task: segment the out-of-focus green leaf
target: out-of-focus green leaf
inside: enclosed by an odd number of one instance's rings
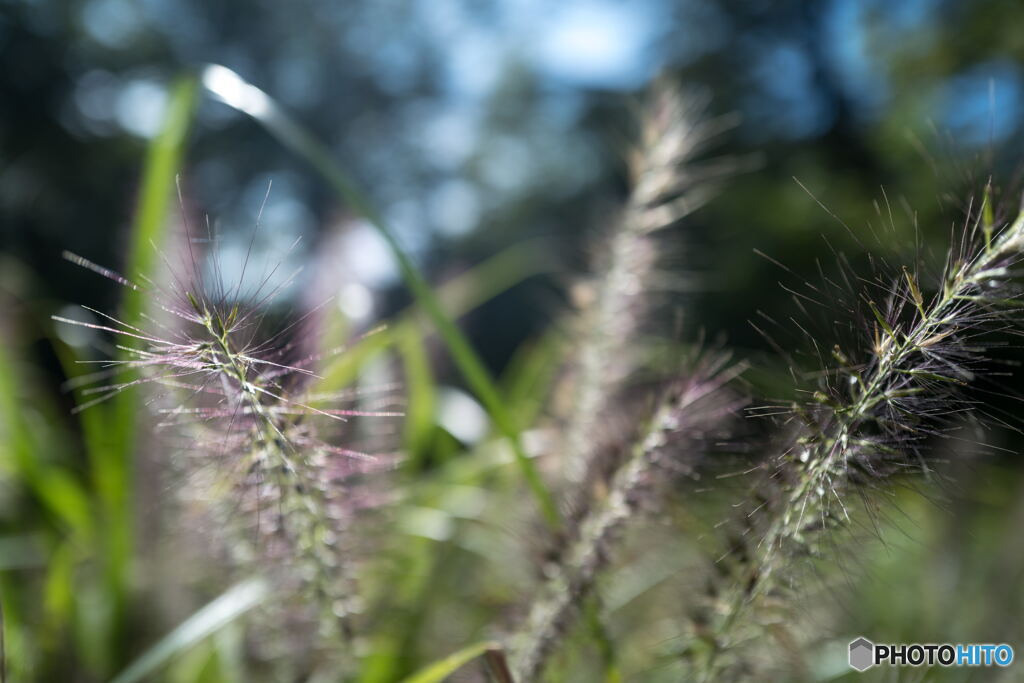
[[[70,623],[71,615],[74,605],[74,551],[67,543],[60,545],[51,553],[47,569],[44,598],[44,603],[46,618],[52,630],[56,632],[64,624]]]
[[[486,653],[488,650],[500,647],[496,643],[488,641],[468,646],[428,666],[419,672],[405,679],[402,683],[438,683],[446,679],[457,670]]]
[[[413,326],[402,327],[398,341],[398,348],[403,361],[406,393],[408,399],[404,429],[407,458],[406,465],[409,472],[415,472],[423,467],[423,457],[427,454],[435,423],[435,398],[434,383],[422,337]]]
[[[20,583],[10,573],[0,573],[0,607],[3,613],[0,625],[3,640],[6,670],[12,681],[32,680],[32,665],[36,659],[40,645],[36,637],[27,617],[23,612],[26,606],[22,597],[23,590]]]
[[[130,574],[134,528],[133,521],[133,455],[139,406],[137,398],[129,393],[122,393],[111,401],[107,409],[83,420],[93,430],[87,440],[90,445],[93,474],[103,507],[106,543],[103,554],[108,586],[114,606],[114,628],[119,630],[122,626]],[[125,273],[133,281],[152,274],[158,258],[153,247],[163,245],[175,183],[192,117],[197,91],[195,78],[184,77],[172,86],[162,129],[148,148],[138,205],[133,221]],[[139,325],[146,305],[145,292],[126,288],[121,310],[121,320],[130,325]],[[121,381],[132,381],[131,373],[121,376]],[[111,640],[120,643],[120,633]]]
[[[236,622],[227,625],[216,633],[212,638],[218,655],[218,664],[221,677],[219,683],[245,683],[248,679],[245,669],[245,637],[244,630],[241,624]]]
[[[362,338],[350,348],[342,353],[322,371],[322,377],[317,386],[318,390],[327,393],[342,390],[353,383],[370,360],[393,344],[394,337],[391,329],[382,329]]]
[[[417,633],[426,615],[425,605],[430,595],[431,581],[440,561],[439,553],[434,553],[437,542],[421,534],[413,537],[410,542],[402,544],[402,571],[389,582],[390,587],[381,600],[381,613],[387,615],[386,628],[379,628],[377,636],[373,640],[369,654],[364,659],[358,683],[389,683],[410,670],[411,653]]]
[[[46,462],[40,458],[43,450],[24,420],[26,408],[25,397],[20,395],[19,388],[22,384],[13,360],[4,344],[0,343],[0,468],[6,468],[21,479],[51,514],[61,523],[82,534],[84,540],[91,536],[91,523],[88,499],[81,486],[68,472]]]
[[[554,499],[532,461],[523,449],[519,433],[488,371],[465,336],[444,311],[441,302],[405,252],[386,223],[354,183],[335,161],[326,147],[285,113],[267,94],[224,66],[210,65],[203,72],[203,83],[209,91],[227,104],[251,116],[271,132],[279,141],[313,166],[352,211],[363,217],[375,227],[389,246],[404,280],[418,303],[431,320],[447,346],[452,357],[467,383],[487,409],[499,431],[510,440],[520,470],[529,488],[537,500],[544,518],[554,529],[562,525]]]
[[[503,377],[503,388],[507,403],[514,408],[517,419],[522,428],[533,424],[551,393],[551,387],[557,371],[561,364],[563,351],[562,334],[556,331],[547,334],[537,341],[527,343],[514,355]]]
[[[553,271],[555,266],[543,241],[535,240],[512,246],[437,287],[437,295],[450,317],[457,319],[532,276]],[[419,326],[418,319],[425,317],[420,307],[414,305],[399,314],[387,328],[365,336],[326,366],[321,373],[323,378],[319,383],[319,391],[330,392],[340,390],[355,380],[361,369],[375,355],[387,348],[402,336],[404,328]]]
[[[215,647],[210,642],[204,642],[183,653],[169,664],[166,676],[167,683],[223,683],[223,678],[220,671],[219,660]]]
[[[75,617],[72,623],[77,659],[83,669],[94,679],[107,679],[118,666],[118,662],[114,659],[118,645],[110,642],[113,636],[114,611],[116,606],[110,597],[109,587],[102,581],[106,576],[91,577],[75,585]]]
[[[153,247],[163,244],[177,176],[193,114],[197,91],[197,83],[193,77],[183,77],[173,84],[161,132],[150,144],[147,154],[138,206],[133,220],[125,274],[135,282],[142,276],[151,276],[160,257]],[[124,322],[135,325],[146,305],[144,291],[128,289],[121,307]]]
[[[191,647],[230,623],[263,601],[269,592],[267,583],[261,579],[250,579],[233,587],[198,611],[152,647],[114,679],[111,683],[133,683],[144,679],[153,673],[175,655]]]

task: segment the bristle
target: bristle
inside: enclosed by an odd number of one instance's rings
[[[565,503],[570,522],[566,536],[547,559],[547,580],[517,636],[515,666],[518,681],[536,681],[548,657],[568,631],[581,602],[587,600],[598,573],[604,568],[618,531],[637,511],[643,498],[649,503],[658,496],[642,496],[663,451],[671,451],[673,468],[690,471],[701,452],[697,432],[721,423],[730,410],[708,411],[702,401],[701,388],[721,391],[725,375],[716,363],[697,364],[687,370],[652,415],[645,415],[640,404],[623,409],[624,397],[642,362],[637,343],[651,319],[658,293],[659,246],[653,234],[679,222],[709,196],[709,178],[690,167],[694,156],[723,124],[702,115],[706,102],[664,81],[655,88],[643,115],[639,146],[629,161],[633,187],[627,205],[608,237],[607,249],[594,277],[592,298],[583,309],[572,376],[572,405],[560,444],[566,479]],[[629,427],[629,421],[647,428]]]
[[[684,91],[666,79],[655,85],[641,119],[638,145],[629,158],[632,189],[628,202],[608,236],[605,252],[598,262],[592,288],[594,294],[580,317],[574,366],[571,408],[560,447],[567,484],[565,507],[576,521],[586,513],[595,477],[615,464],[607,461],[610,452],[615,452],[615,439],[601,438],[607,423],[641,363],[636,341],[650,322],[659,294],[656,287],[661,249],[653,234],[678,223],[711,195],[714,175],[693,166],[695,156],[730,122],[705,116],[706,98]]]
[[[794,561],[816,555],[829,543],[829,532],[850,523],[847,498],[872,498],[875,490],[890,477],[915,472],[929,474],[929,445],[934,438],[948,436],[952,421],[976,410],[976,403],[963,395],[987,373],[988,335],[1019,328],[1021,287],[1014,270],[1024,254],[1024,217],[1023,213],[996,236],[993,230],[977,230],[981,217],[967,218],[964,240],[952,243],[944,277],[933,297],[923,295],[917,268],[895,268],[889,278],[861,279],[863,288],[849,312],[854,320],[862,310],[866,328],[861,337],[867,356],[861,363],[853,361],[860,353],[836,345],[809,402],[792,408],[802,427],[779,455],[764,464],[764,477],[730,526],[738,535],[717,562],[721,578],[711,599],[716,617],[699,630],[714,644],[707,656],[692,663],[695,677],[706,682],[732,676],[750,665],[737,644],[758,635],[758,609],[794,581]]]
[[[655,486],[660,473],[693,473],[707,447],[703,435],[715,432],[741,408],[746,401],[727,386],[744,368],[739,365],[728,365],[727,357],[710,353],[693,364],[679,381],[668,390],[632,448],[628,457],[612,478],[608,494],[580,521],[578,538],[564,553],[535,600],[514,644],[516,681],[538,681],[548,657],[567,632],[589,594],[598,575],[608,563],[613,546],[623,527],[641,514],[644,501],[649,505],[659,495],[646,493]]]
[[[116,272],[101,266],[87,259],[72,252],[66,250],[61,253],[63,258],[75,264],[88,269],[100,275],[129,288],[135,290],[140,290],[138,286],[120,274]]]
[[[356,494],[347,488],[355,478],[394,469],[394,457],[377,457],[358,448],[327,443],[317,436],[312,417],[338,424],[353,418],[401,418],[392,400],[380,399],[374,409],[348,403],[359,394],[336,393],[324,395],[309,393],[317,374],[308,367],[319,358],[290,358],[289,327],[271,333],[264,330],[262,308],[285,287],[281,284],[265,292],[271,274],[249,295],[250,305],[234,300],[239,291],[218,285],[207,294],[190,244],[191,273],[172,274],[170,288],[154,286],[147,291],[150,307],[175,315],[175,325],[164,325],[145,315],[137,327],[98,311],[91,311],[111,324],[88,323],[53,315],[56,322],[81,326],[140,342],[138,349],[121,345],[122,357],[101,362],[108,369],[68,384],[83,397],[74,412],[87,410],[128,390],[154,388],[147,403],[163,429],[174,425],[193,434],[191,453],[180,453],[178,469],[188,481],[188,497],[203,501],[223,543],[239,564],[276,579],[283,593],[305,596],[305,613],[317,616],[312,632],[305,634],[304,650],[320,648],[338,658],[337,646],[351,635],[355,592],[345,536],[357,510],[374,496]],[[67,259],[132,289],[140,289],[124,277],[71,253]],[[103,381],[117,374],[126,378],[120,382]],[[295,610],[294,600],[284,607]]]

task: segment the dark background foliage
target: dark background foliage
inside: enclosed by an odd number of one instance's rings
[[[435,274],[454,272],[530,235],[548,238],[570,270],[581,267],[592,235],[611,219],[624,190],[622,159],[628,148],[633,97],[662,68],[713,94],[712,110],[741,114],[740,126],[721,140],[720,153],[761,160],[755,171],[739,174],[692,231],[697,247],[691,265],[705,273],[702,318],[709,329],[726,331],[734,344],[761,345],[744,321],[757,309],[776,310],[785,293],[762,284],[775,278],[774,266],[754,256],[752,248],[784,256],[785,264],[801,273],[822,251],[822,233],[841,250],[861,249],[792,181],[795,176],[851,227],[878,220],[872,205],[885,187],[893,203],[912,206],[924,231],[940,239],[948,228],[936,196],[982,182],[989,174],[1013,169],[1022,100],[1017,6],[1011,2],[664,2],[573,2],[553,8],[538,2],[451,3],[441,7],[399,2],[266,4],[93,0],[81,3],[5,2],[2,27],[2,248],[40,274],[38,296],[67,301],[103,284],[56,259],[62,249],[88,253],[97,262],[119,262],[145,137],[154,133],[169,77],[207,62],[223,63],[269,92],[318,133],[353,171],[419,258]],[[338,215],[332,197],[250,120],[208,100],[201,107],[184,174],[185,195],[195,211],[210,215],[228,237],[248,234],[268,182],[273,180],[267,231],[306,238],[295,259],[311,253]],[[551,289],[533,285],[502,298],[476,317],[480,347],[496,366],[551,313]],[[356,276],[379,293],[395,285],[395,272],[358,230],[350,249],[370,263]],[[515,325],[488,324],[501,315]]]

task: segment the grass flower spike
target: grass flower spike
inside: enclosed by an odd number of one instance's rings
[[[692,166],[694,159],[729,122],[704,117],[705,100],[685,93],[665,80],[656,85],[642,117],[639,143],[628,158],[632,189],[627,205],[611,231],[579,323],[579,342],[574,371],[574,392],[572,410],[562,438],[566,477],[572,488],[567,505],[573,515],[585,512],[590,484],[595,472],[606,470],[608,463],[601,461],[602,425],[640,362],[636,350],[636,338],[647,325],[659,293],[659,245],[654,238],[655,233],[674,225],[706,202],[711,193],[710,182],[717,175],[708,168]]]
[[[349,403],[358,396],[351,392],[315,394],[317,355],[293,360],[302,318],[271,332],[262,312],[284,285],[269,290],[269,276],[252,294],[241,296],[241,281],[234,287],[206,283],[189,244],[192,284],[175,274],[173,288],[164,288],[147,280],[144,287],[74,254],[65,254],[68,259],[130,288],[147,290],[152,308],[163,312],[165,320],[145,315],[146,328],[131,325],[89,308],[104,324],[53,317],[59,322],[90,327],[121,339],[121,358],[99,362],[104,368],[80,381],[107,379],[127,375],[126,380],[83,389],[91,398],[78,406],[82,410],[136,386],[153,387],[146,400],[164,424],[191,430],[194,438],[182,470],[189,481],[190,496],[211,502],[209,513],[222,543],[245,573],[270,574],[284,595],[302,595],[320,636],[307,634],[298,645],[314,651],[316,642],[335,652],[351,632],[350,617],[356,606],[347,538],[352,517],[373,498],[356,491],[352,482],[392,466],[391,460],[321,440],[319,432],[344,432],[351,417],[401,415],[388,407],[386,398],[370,411]]]
[[[646,510],[659,495],[650,493],[659,480],[672,479],[667,473],[692,473],[706,448],[709,436],[720,432],[728,418],[733,417],[745,401],[727,388],[743,367],[730,364],[726,356],[710,354],[696,362],[685,378],[669,389],[626,459],[613,478],[608,494],[580,523],[579,538],[571,545],[532,605],[519,637],[515,665],[517,681],[537,681],[548,657],[564,636],[591,590],[598,575],[608,564],[613,546],[624,526]]]
[[[824,541],[824,531],[844,525],[850,518],[846,498],[865,493],[890,475],[928,469],[928,448],[935,438],[946,436],[958,418],[975,407],[964,394],[979,383],[986,369],[986,334],[1008,330],[1020,321],[1020,287],[1015,269],[1024,251],[1024,214],[998,232],[993,225],[987,195],[981,211],[969,212],[961,243],[952,249],[937,293],[927,299],[915,273],[905,267],[891,281],[871,280],[859,300],[869,324],[866,361],[857,363],[855,354],[836,345],[830,355],[837,364],[827,371],[810,405],[793,409],[802,426],[789,448],[769,464],[770,477],[742,510],[735,541],[720,561],[720,571],[728,575],[726,587],[715,590],[711,614],[698,621],[696,634],[710,646],[706,658],[696,663],[704,681],[720,680],[728,670],[735,676],[744,664],[729,656],[736,644],[758,629],[755,608],[794,579],[790,566],[795,558],[817,555]]]

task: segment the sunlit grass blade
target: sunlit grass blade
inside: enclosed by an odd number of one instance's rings
[[[499,644],[488,641],[474,644],[460,650],[428,666],[419,672],[405,679],[402,683],[439,683],[446,680],[455,672],[470,662],[480,657],[490,650],[499,648]]]
[[[508,404],[515,407],[515,416],[522,429],[533,423],[545,405],[546,398],[550,396],[557,373],[565,353],[564,334],[560,331],[549,332],[539,339],[525,344],[515,353],[502,377],[502,390]]]
[[[407,455],[406,466],[409,472],[416,472],[425,465],[424,459],[427,455],[435,424],[436,394],[428,357],[422,336],[416,327],[402,327],[402,333],[397,339],[398,348],[403,361],[404,374],[408,399],[405,415],[405,434],[404,438]]]
[[[562,524],[554,499],[524,449],[517,429],[488,371],[464,335],[444,311],[440,301],[404,250],[387,224],[349,177],[335,161],[327,148],[283,111],[267,94],[224,66],[210,65],[204,70],[202,78],[204,86],[223,102],[251,116],[260,123],[284,145],[311,164],[353,212],[363,217],[377,229],[388,245],[404,280],[415,298],[433,322],[467,383],[489,412],[498,430],[509,439],[526,483],[537,500],[546,521],[555,529]]]
[[[111,683],[134,683],[145,679],[156,671],[175,655],[186,650],[235,620],[262,602],[269,592],[267,584],[262,579],[250,579],[233,587],[195,613],[152,647],[114,679]]]
[[[555,265],[542,241],[534,240],[509,247],[437,287],[437,295],[449,317],[456,320],[497,296],[531,277],[554,271]],[[414,305],[397,315],[382,331],[364,337],[332,361],[322,372],[323,379],[318,383],[318,390],[325,393],[341,390],[355,380],[360,370],[372,357],[386,349],[405,334],[404,328],[418,328],[423,317],[422,307]]]
[[[167,217],[173,200],[175,180],[179,171],[196,101],[197,83],[193,77],[183,77],[172,85],[162,130],[148,148],[138,205],[133,219],[128,256],[124,273],[131,279],[138,281],[141,275],[150,275],[157,265],[159,256],[152,246],[162,244],[167,224]],[[121,319],[131,325],[137,324],[144,307],[144,292],[127,288],[123,299]]]
[[[107,533],[104,555],[108,585],[113,599],[115,628],[122,628],[131,566],[133,526],[132,495],[133,461],[138,405],[137,399],[129,394],[123,394],[111,402],[109,409],[83,421],[83,425],[92,425],[92,434],[87,435],[94,469],[93,474],[102,503]],[[158,257],[152,245],[163,244],[176,176],[180,165],[196,97],[197,85],[193,78],[183,78],[172,86],[162,130],[149,146],[144,168],[138,205],[132,225],[128,257],[124,272],[131,278],[152,273]],[[125,288],[120,319],[130,325],[139,324],[145,305],[144,292]],[[123,381],[131,381],[132,377],[125,376]]]

